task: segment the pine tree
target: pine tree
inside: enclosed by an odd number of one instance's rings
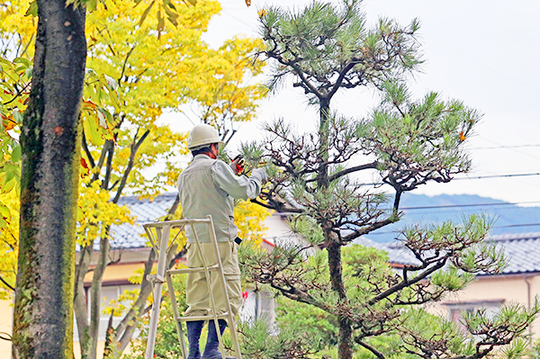
[[[294,86],[300,88],[319,111],[318,128],[315,133],[297,134],[281,120],[267,126],[268,138],[262,143],[245,147],[245,156],[255,162],[264,159],[269,162],[270,184],[259,204],[278,211],[298,214],[293,225],[313,246],[324,250],[305,261],[305,249],[294,246],[277,250],[269,254],[251,252],[245,263],[249,277],[256,283],[268,285],[285,297],[321,309],[338,324],[338,355],[340,359],[352,359],[355,346],[364,348],[380,359],[386,355],[375,339],[383,335],[400,335],[400,352],[427,358],[481,358],[498,346],[506,344],[522,333],[538,312],[537,305],[528,312],[516,307],[508,308],[493,321],[480,313],[466,319],[466,327],[475,337],[468,340],[450,323],[432,317],[414,306],[437,301],[447,293],[461,289],[479,272],[499,273],[504,263],[502,254],[484,240],[492,223],[489,219],[474,215],[464,219],[462,224],[446,223],[440,226],[414,227],[403,230],[398,239],[417,261],[406,265],[398,272],[392,270],[379,258],[349,244],[360,237],[399,220],[401,195],[429,182],[447,183],[457,174],[467,172],[471,163],[463,146],[482,115],[457,100],[444,101],[438,93],[430,93],[420,100],[413,99],[405,84],[409,74],[417,69],[421,61],[416,36],[419,26],[416,20],[404,27],[391,20],[381,18],[374,28],[368,28],[358,0],[344,0],[339,7],[317,1],[296,13],[275,7],[260,12],[260,28],[267,48],[263,53],[273,65],[271,86],[275,88],[291,77]],[[381,93],[382,101],[366,119],[352,119],[339,116],[331,105],[336,92],[369,86]],[[364,173],[379,176],[381,184],[370,184],[360,180]]]

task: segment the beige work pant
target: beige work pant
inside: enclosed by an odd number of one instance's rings
[[[232,312],[235,316],[242,304],[242,297],[240,281],[240,271],[238,261],[237,251],[235,242],[218,242],[218,246],[225,277]],[[188,273],[187,277],[186,292],[186,299],[188,308],[184,316],[194,316],[209,315],[211,312],[211,303],[208,291],[206,273]],[[214,296],[217,314],[221,314],[227,311],[225,294],[222,289],[221,280],[218,272],[210,272],[211,280],[211,285]],[[188,243],[187,258],[187,263],[188,267],[202,267],[203,263],[197,247],[197,243]],[[214,248],[212,243],[201,243],[201,248],[209,266],[217,263]]]

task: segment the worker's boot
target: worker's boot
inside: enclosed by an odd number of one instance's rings
[[[219,347],[219,340],[217,332],[215,326],[214,320],[210,320],[208,326],[208,336],[206,346],[203,354],[201,359],[222,359],[222,356],[218,349]],[[219,324],[220,334],[222,335],[224,331],[227,326],[226,320],[219,319]],[[227,359],[236,359],[233,357],[227,357]]]
[[[189,352],[188,359],[200,359],[201,355],[199,346],[199,342],[203,326],[204,326],[204,321],[188,321],[186,325],[187,327],[187,333],[189,345]]]

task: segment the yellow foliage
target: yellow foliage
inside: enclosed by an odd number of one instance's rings
[[[4,218],[9,225],[0,230],[0,274],[5,281],[15,288],[18,248],[19,218],[19,191],[11,191],[0,195],[0,210],[1,218]],[[2,290],[0,290],[0,300],[7,299],[9,293]],[[3,283],[0,287],[3,288]]]
[[[89,183],[87,179],[80,188],[78,200],[78,215],[77,240],[80,245],[87,245],[97,238],[101,238],[108,235],[108,227],[125,223],[134,224],[135,218],[130,215],[129,209],[125,206],[121,206],[110,201],[110,193],[106,190],[100,188],[100,182],[96,181]]]
[[[226,117],[235,121],[246,121],[252,118],[257,107],[256,101],[265,95],[265,90],[252,79],[262,72],[263,63],[249,58],[260,47],[260,41],[246,38],[233,38],[217,49],[210,48],[200,38],[211,18],[221,10],[220,3],[212,0],[197,0],[197,6],[176,6],[176,14],[169,14],[160,1],[150,8],[151,0],[133,1],[101,0],[87,13],[86,30],[88,49],[86,81],[81,108],[86,145],[81,162],[81,177],[78,204],[78,244],[89,245],[96,239],[108,235],[109,225],[135,222],[128,209],[111,202],[127,169],[131,169],[123,190],[142,196],[151,197],[164,190],[165,186],[174,186],[179,172],[177,156],[187,153],[186,134],[177,133],[157,121],[165,109],[175,110],[187,103],[200,107],[201,121],[215,122]],[[11,0],[7,6],[0,7],[0,38],[16,42],[13,51],[30,59],[33,55],[37,18],[27,14],[31,0]],[[256,224],[256,218],[264,219],[263,209],[249,204],[240,204],[237,215],[242,237],[259,240],[262,227]],[[16,239],[18,235],[18,223],[11,223],[8,231],[2,231],[2,236],[13,233],[13,242],[3,239],[6,243],[14,243],[14,250],[2,249],[1,273],[11,280],[6,271],[13,273],[16,265]],[[114,141],[108,188],[101,188],[106,170],[105,160],[101,162],[105,140]],[[9,218],[18,218],[18,204],[7,204],[9,196],[16,196],[16,185],[13,190],[0,196],[0,214],[9,213]],[[4,128],[17,126],[11,123],[20,119],[26,104],[17,102],[13,115],[2,112]],[[28,82],[31,71],[21,65],[12,69],[22,69],[19,79]],[[132,147],[147,133],[146,137],[132,159]],[[159,34],[155,24],[159,23]]]
[[[113,314],[114,317],[123,317],[126,312],[131,309],[134,303],[137,299],[139,295],[140,290],[138,288],[133,290],[126,290],[114,300],[110,300],[105,306],[102,312],[105,314],[109,315]],[[104,302],[106,302],[107,298],[104,298]]]

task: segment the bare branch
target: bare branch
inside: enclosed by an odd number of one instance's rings
[[[10,290],[15,291],[15,288],[8,283],[1,275],[0,277],[0,281],[5,284],[4,285],[10,289]]]
[[[131,145],[131,150],[128,165],[123,174],[119,187],[112,202],[117,204],[121,196],[123,190],[127,182],[127,179],[135,163],[136,154],[139,148],[150,133],[150,130],[146,130],[144,134],[137,140],[136,135]]]

